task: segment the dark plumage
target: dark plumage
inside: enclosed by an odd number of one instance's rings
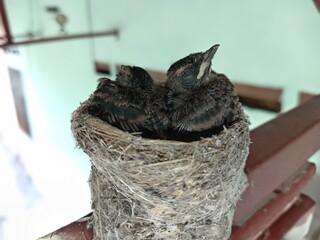
[[[174,63],[169,69],[167,73],[167,85],[170,90],[168,96],[168,102],[170,122],[170,126],[181,134],[188,132],[202,132],[211,129],[211,134],[217,130],[221,130],[223,125],[227,125],[235,121],[239,110],[237,106],[238,99],[234,87],[225,75],[216,73],[211,70],[211,61],[219,46],[215,45],[205,52],[195,53],[190,55]]]
[[[166,87],[159,85],[154,85],[153,94],[152,99],[151,97],[152,107],[152,114],[151,114],[153,121],[154,126],[155,126],[160,138],[165,139],[167,138],[166,133],[167,135],[167,130],[169,122],[168,114],[167,99],[168,90]]]
[[[115,80],[115,81],[105,78],[100,79],[98,86],[92,97],[92,104],[89,109],[89,113],[94,116],[98,117],[112,125],[129,132],[141,132],[142,136],[154,138],[159,137],[163,128],[154,111],[153,97],[153,80],[149,74],[143,69],[139,67],[121,66],[121,68]]]

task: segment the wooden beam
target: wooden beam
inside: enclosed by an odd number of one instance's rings
[[[166,73],[164,72],[159,71],[146,68],[148,69],[145,70],[147,70],[153,79],[155,79],[159,81],[165,81],[166,79]]]
[[[249,182],[249,186],[244,192],[241,197],[241,201],[238,202],[237,209],[235,215],[235,221],[240,221],[258,204],[280,185],[286,179],[292,175],[298,168],[304,164],[306,160],[316,152],[320,147],[320,94],[296,108],[286,113],[285,113],[250,132],[251,140],[250,152],[246,164],[245,170],[247,174]]]
[[[316,203],[312,199],[302,193],[299,198],[292,207],[275,222],[271,226],[269,229],[264,232],[258,240],[275,239],[284,239],[285,235],[292,229],[297,230],[296,228],[303,228],[306,223],[308,224],[307,220],[315,213]],[[316,239],[315,237],[311,239]]]
[[[111,68],[109,64],[108,63],[98,62],[100,61],[95,61],[95,66],[96,72],[109,75],[111,74]]]
[[[3,29],[5,33],[6,43],[8,44],[12,43],[12,37],[11,33],[7,16],[6,11],[4,0],[0,0],[0,15],[3,28]]]
[[[232,234],[230,240],[240,240],[255,239],[258,237],[282,215],[297,201],[300,194],[302,190],[306,185],[315,173],[315,164],[308,163],[308,168],[300,173],[300,174],[291,184],[285,191],[276,193],[276,195],[264,206],[260,209],[256,211],[254,215],[248,220],[247,220],[243,226],[234,229]],[[279,239],[277,238],[269,238],[272,239]]]
[[[305,92],[300,92],[299,95],[299,104],[301,104],[307,101],[316,96],[316,94],[309,93]]]
[[[275,112],[280,112],[281,110],[281,99],[282,89],[273,88],[265,87],[259,87],[251,85],[246,84],[234,83],[235,87],[241,103],[247,106],[251,107],[270,111]]]
[[[58,239],[61,240],[92,240],[93,238],[93,233],[92,228],[88,228],[90,218],[92,214],[93,213],[91,213],[86,216],[70,224],[59,229],[54,232],[47,235],[41,238],[38,239],[41,240]]]
[[[320,11],[320,0],[313,0],[316,7],[318,11],[319,13]]]

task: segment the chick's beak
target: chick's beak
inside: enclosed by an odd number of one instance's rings
[[[213,46],[205,52],[203,54],[203,61],[206,62],[211,62],[211,61],[213,58],[216,52],[220,45],[218,44],[217,44]]]
[[[201,79],[206,75],[204,74],[209,74],[210,71],[209,70],[211,67],[211,63],[212,59],[215,54],[217,50],[220,45],[218,44],[215,45],[211,47],[211,48],[204,52],[201,60],[201,64],[199,70],[199,72],[197,76],[197,79]]]

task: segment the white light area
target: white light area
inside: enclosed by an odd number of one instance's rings
[[[0,202],[1,206],[5,207],[7,220],[4,225],[5,239],[11,240],[34,239],[40,237],[74,221],[79,218],[87,214],[91,211],[89,202],[90,196],[89,187],[86,179],[68,157],[63,154],[58,152],[55,148],[46,144],[34,143],[20,131],[20,134],[16,134],[15,145],[19,148],[18,151],[25,164],[29,174],[32,176],[33,182],[36,188],[40,192],[40,197],[31,208],[24,208],[23,196],[15,188],[13,174],[7,166],[7,169],[2,168],[7,174],[1,176],[1,182],[5,181],[5,186],[6,193],[0,195],[5,196]]]
[[[8,196],[8,198],[4,198],[5,202],[0,201],[1,206],[7,207],[7,220],[4,224],[5,240],[35,239],[49,233],[82,217],[91,211],[88,199],[90,199],[90,192],[86,177],[82,173],[72,162],[68,157],[63,154],[58,152],[54,147],[47,144],[35,143],[21,132],[16,135],[14,143],[26,167],[27,171],[31,176],[36,189],[40,193],[40,197],[31,208],[24,208],[23,197],[14,187],[14,183],[12,175],[9,168],[4,170],[8,173],[4,176],[6,193],[1,196]]]
[[[0,201],[0,217],[5,217],[9,216],[18,210],[19,211],[23,209],[24,205],[23,195],[18,191],[16,186],[15,183],[15,178],[14,173],[11,168],[10,162],[7,155],[6,151],[2,148],[0,148],[0,168],[1,172],[0,179],[0,192],[1,196]],[[0,238],[1,240],[1,236],[0,234]]]
[[[90,193],[87,181],[87,177],[68,155],[61,152],[47,141],[37,142],[33,141],[19,129],[15,111],[14,105],[7,68],[9,59],[1,49],[0,54],[0,100],[1,102],[0,133],[6,147],[0,148],[0,192],[1,196],[0,201],[0,216],[5,220],[1,222],[0,237],[1,240],[22,240],[35,239],[47,234],[82,217],[90,212]],[[32,182],[39,195],[34,197],[34,203],[27,207],[25,197],[17,185],[16,171],[13,166],[13,162],[10,155],[19,155],[21,161],[27,172],[32,178]],[[11,65],[14,65],[14,59],[10,59]],[[43,119],[44,126],[48,120]],[[38,117],[45,116],[39,113]]]

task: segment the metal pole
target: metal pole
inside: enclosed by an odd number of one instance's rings
[[[67,36],[52,37],[39,39],[23,41],[19,42],[8,42],[1,45],[0,44],[0,48],[4,48],[12,46],[22,45],[26,45],[40,43],[55,41],[62,40],[68,40],[73,39],[84,38],[97,37],[115,35],[113,36],[119,37],[119,31],[117,30],[111,30],[109,31],[92,33],[78,34]]]

